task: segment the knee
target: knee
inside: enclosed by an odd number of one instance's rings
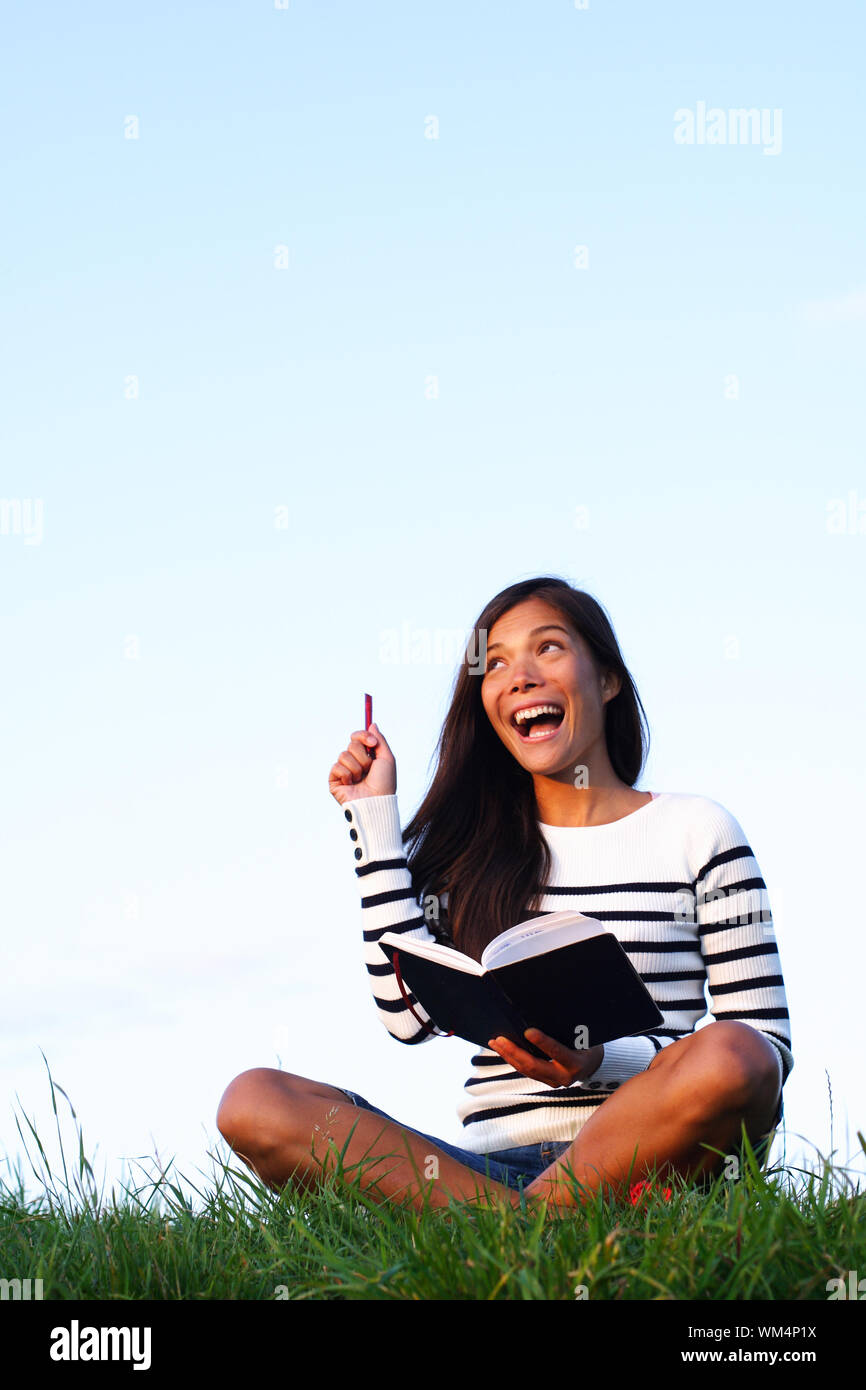
[[[748,1024],[729,1019],[710,1024],[681,1041],[690,1045],[680,1053],[680,1078],[683,1084],[683,1101],[686,1106],[717,1114],[721,1108],[743,1114],[757,1109],[763,1111],[772,1107],[778,1095],[779,1071],[775,1049],[766,1037]]]
[[[285,1075],[270,1068],[251,1068],[234,1078],[224,1092],[218,1107],[216,1121],[219,1131],[233,1149],[253,1147],[254,1140],[261,1142],[270,1099],[273,1095],[275,1079]]]
[[[734,1098],[742,1108],[769,1105],[776,1099],[780,1076],[776,1049],[763,1033],[748,1024],[735,1021],[720,1021],[708,1026],[704,1031],[714,1035],[710,1040],[714,1048],[714,1055],[724,1067]]]

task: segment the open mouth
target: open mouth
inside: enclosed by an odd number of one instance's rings
[[[516,730],[521,741],[526,743],[542,741],[555,735],[564,720],[564,710],[560,706],[550,703],[544,703],[533,707],[517,711],[512,717],[512,727]]]

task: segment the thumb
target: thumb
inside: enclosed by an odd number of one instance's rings
[[[374,749],[377,754],[381,751],[393,758],[393,754],[387,741],[376,723],[371,723],[370,727],[368,732],[374,734],[376,738]]]

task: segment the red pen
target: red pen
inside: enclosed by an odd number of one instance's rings
[[[369,731],[372,721],[372,696],[365,692],[365,730]],[[374,750],[368,747],[368,752],[372,760],[374,756]]]

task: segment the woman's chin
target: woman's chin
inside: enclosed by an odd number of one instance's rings
[[[519,761],[526,770],[548,776],[554,776],[567,773],[570,781],[576,772],[575,764],[576,760],[571,751],[558,746],[559,741],[554,736],[546,739],[540,739],[535,743],[521,742],[517,755]]]

